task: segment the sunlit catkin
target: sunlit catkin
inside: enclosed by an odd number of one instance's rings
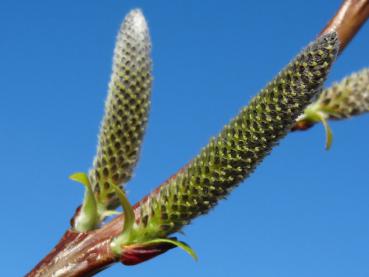
[[[133,169],[138,159],[142,140],[147,120],[150,103],[151,83],[151,48],[150,37],[146,21],[140,10],[133,10],[126,17],[120,29],[115,47],[112,72],[107,99],[105,105],[105,112],[101,127],[96,156],[92,168],[89,173],[90,182],[99,202],[106,208],[114,208],[118,206],[117,198],[111,184],[122,185],[131,178]]]
[[[271,82],[227,125],[223,129],[219,135],[211,139],[208,145],[187,165],[160,187],[139,203],[139,217],[136,227],[137,231],[144,236],[151,237],[165,236],[179,230],[197,216],[206,213],[213,207],[250,174],[278,142],[282,138],[288,133],[293,123],[315,96],[320,92],[332,64],[336,57],[338,49],[338,41],[336,33],[330,33],[313,42],[304,50]]]

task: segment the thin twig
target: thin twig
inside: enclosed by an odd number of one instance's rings
[[[342,4],[334,17],[330,20],[326,26],[319,35],[322,35],[335,30],[338,34],[340,41],[340,53],[343,51],[366,21],[369,16],[369,1],[365,0],[345,0]]]

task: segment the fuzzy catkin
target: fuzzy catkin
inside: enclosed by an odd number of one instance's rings
[[[97,153],[89,173],[90,182],[99,202],[106,208],[112,209],[118,206],[118,202],[111,184],[122,185],[131,178],[133,169],[138,159],[142,140],[147,121],[150,104],[151,83],[152,79],[151,74],[152,66],[150,37],[147,24],[143,15],[140,10],[133,10],[126,17],[119,31],[114,52],[113,66],[107,99],[105,105],[105,112],[100,131]]]
[[[251,173],[282,137],[286,135],[297,117],[311,101],[321,90],[331,66],[336,57],[338,50],[338,35],[334,32],[323,36],[312,43],[304,50],[271,82],[226,126],[217,137],[211,139],[208,145],[187,165],[165,183],[138,204],[140,208],[137,212],[138,218],[135,228],[142,236],[151,237],[166,236],[179,230],[197,216],[205,214]]]
[[[352,74],[329,88],[324,90],[316,102],[312,103],[312,105],[317,105],[321,111],[326,112],[330,119],[343,119],[364,113],[369,111],[369,69],[366,68]]]

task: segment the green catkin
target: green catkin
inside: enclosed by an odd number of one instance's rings
[[[369,111],[369,69],[365,68],[345,78],[322,92],[322,93],[316,101],[310,105],[310,107],[314,105],[319,111],[326,113],[329,119],[345,119],[353,116],[362,114]]]
[[[122,185],[131,179],[133,169],[138,159],[142,140],[147,120],[150,103],[151,83],[152,79],[151,74],[152,66],[150,37],[146,21],[140,10],[133,10],[126,16],[118,34],[114,53],[112,74],[109,86],[108,96],[105,105],[105,114],[101,126],[96,156],[89,172],[89,178],[98,201],[106,209],[116,208],[119,204],[112,183],[116,185]]]
[[[256,167],[278,142],[283,137],[287,134],[298,116],[320,91],[338,51],[338,39],[335,31],[322,37],[311,44],[304,50],[271,82],[226,126],[217,137],[211,139],[208,145],[187,165],[165,183],[138,204],[137,219],[135,229],[141,238],[147,239],[166,236],[179,230],[197,216],[206,213],[230,192],[235,187],[254,171]]]

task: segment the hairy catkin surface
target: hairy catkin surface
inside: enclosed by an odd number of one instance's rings
[[[338,41],[336,33],[330,33],[318,39],[312,43],[304,50],[271,82],[226,126],[217,137],[211,139],[208,145],[185,167],[140,203],[139,218],[136,227],[142,235],[149,237],[165,236],[179,230],[194,218],[209,211],[236,186],[248,176],[277,143],[290,129],[296,118],[320,91],[331,65],[336,57],[338,49]]]
[[[147,24],[140,10],[133,10],[126,17],[119,32],[114,53],[112,74],[109,86],[108,96],[105,105],[105,112],[100,131],[97,153],[92,168],[89,173],[89,179],[100,203],[107,208],[114,208],[119,205],[112,184],[121,185],[125,183],[131,178],[133,169],[138,159],[142,140],[147,120],[150,103],[151,83],[151,43]]]
[[[330,119],[343,119],[364,113],[369,111],[369,69],[366,68],[345,78],[331,87],[323,91],[317,101],[311,105],[318,105],[320,110],[327,112]]]

